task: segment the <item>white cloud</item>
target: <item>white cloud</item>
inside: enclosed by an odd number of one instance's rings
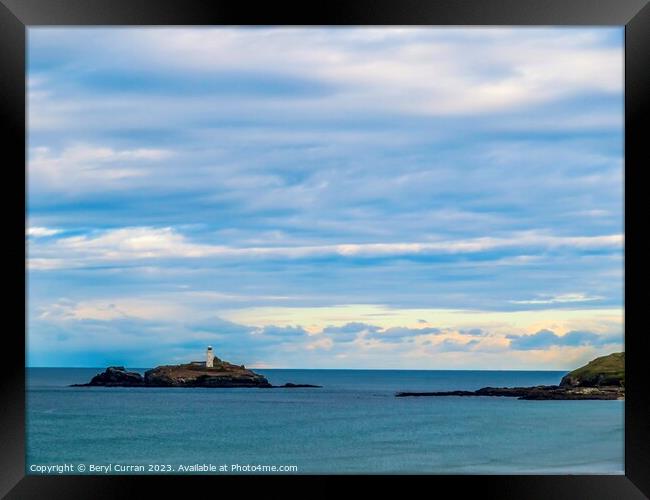
[[[258,362],[284,367],[433,368],[503,368],[504,364],[519,369],[565,368],[573,356],[584,356],[586,360],[614,350],[621,337],[612,334],[620,330],[622,311],[590,310],[561,310],[528,314],[479,311],[472,312],[428,310],[426,315],[440,320],[441,329],[423,328],[416,320],[426,311],[401,310],[399,319],[375,317],[372,324],[351,324],[339,319],[335,328],[330,325],[342,312],[316,308],[304,318],[305,308],[295,307],[296,316],[283,312],[284,321],[267,324],[250,314],[245,314],[245,320],[233,322],[214,315],[214,308],[205,309],[178,301],[176,296],[137,296],[79,300],[61,299],[34,308],[30,316],[30,355],[77,349],[86,352],[111,349],[120,356],[135,356],[131,366],[138,366],[153,348],[157,353],[154,365],[177,360],[181,363],[197,353],[197,345],[214,344],[217,338],[218,354],[254,366]],[[536,358],[533,354],[512,349],[512,332],[525,339],[539,330],[551,328],[564,340],[561,345],[553,346]],[[472,323],[490,326],[479,332],[462,326]],[[580,334],[569,324],[560,325],[562,317],[580,325]],[[592,322],[596,318],[609,318],[613,312],[619,320]],[[308,332],[303,319],[314,325],[314,332]],[[356,336],[339,338],[341,332],[353,332]],[[326,315],[317,319],[312,312]],[[581,339],[587,339],[590,345],[584,345]],[[601,338],[614,343],[605,345]]]
[[[35,226],[27,228],[26,233],[27,236],[40,237],[51,236],[57,234],[61,232],[61,230],[57,229]]]
[[[613,249],[622,248],[624,235],[582,236],[558,236],[533,232],[515,233],[508,237],[490,237],[428,242],[348,244],[263,247],[237,247],[193,242],[171,227],[158,228],[150,227],[131,227],[105,231],[99,234],[61,238],[50,244],[39,245],[34,243],[30,252],[34,256],[31,265],[32,269],[54,268],[66,261],[68,266],[77,267],[99,262],[168,258],[278,258],[295,259],[324,256],[361,257],[401,256],[435,254],[456,254],[473,253],[498,249],[539,247],[550,249],[561,247],[584,249]],[[576,296],[565,296],[564,301],[576,300]],[[50,257],[54,261],[48,263]]]
[[[128,318],[135,319],[158,321],[168,321],[175,320],[184,316],[190,316],[189,310],[183,305],[170,300],[161,300],[157,298],[126,297],[126,298],[99,299],[75,301],[62,299],[41,309],[37,317],[41,320],[56,321],[74,320],[79,321],[88,320],[109,321]]]
[[[334,341],[332,339],[327,337],[324,337],[308,343],[305,347],[308,350],[331,350],[334,345]]]
[[[112,148],[85,144],[67,147],[57,154],[47,147],[36,147],[30,151],[28,179],[31,187],[45,186],[49,189],[55,188],[61,191],[77,190],[82,187],[87,190],[105,189],[117,185],[124,179],[146,176],[150,173],[146,168],[149,162],[155,162],[171,157],[171,152],[167,150],[151,148],[139,148],[127,150],[117,150]]]
[[[27,266],[30,271],[40,271],[55,270],[68,267],[75,264],[73,264],[69,261],[65,259],[53,258],[47,257],[49,258],[27,258]]]
[[[518,304],[548,304],[563,303],[588,302],[601,300],[605,297],[597,296],[591,296],[581,293],[571,293],[567,294],[563,294],[552,296],[547,296],[541,295],[539,299],[523,300],[512,300],[511,303]]]
[[[396,29],[322,30],[291,28],[266,30],[228,29],[181,30],[148,30],[133,34],[144,54],[157,64],[173,64],[189,70],[205,72],[245,71],[253,67],[266,72],[320,80],[334,86],[338,91],[326,99],[348,107],[370,107],[381,101],[382,106],[409,113],[433,115],[498,111],[547,102],[581,92],[621,92],[623,80],[623,53],[617,48],[598,47],[598,34],[559,33],[555,30],[504,30],[498,33],[491,28],[455,29],[406,28]]]
[[[89,69],[121,74],[136,68],[162,78],[186,74],[197,78],[229,75],[301,80],[325,87],[325,91],[307,95],[251,95],[239,100],[227,95],[196,96],[190,93],[172,100],[144,92],[127,95],[94,97],[78,93],[57,92],[56,85],[47,86],[44,74],[30,75],[29,98],[29,122],[32,130],[78,127],[80,123],[101,127],[109,123],[119,128],[193,117],[203,119],[207,113],[271,115],[333,116],[364,112],[385,112],[422,116],[459,115],[524,111],[527,118],[532,106],[547,104],[578,95],[622,93],[623,85],[623,50],[606,43],[613,30],[555,29],[434,28],[322,29],[309,28],[233,29],[223,28],[201,29],[105,29],[56,31],[36,28],[33,39],[72,58],[80,75]],[[584,109],[565,115],[566,126],[619,126],[620,113],[600,113]],[[542,120],[535,112],[533,122],[537,127],[558,128],[557,116]]]

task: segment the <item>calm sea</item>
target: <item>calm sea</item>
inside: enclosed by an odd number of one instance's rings
[[[480,371],[304,370],[257,369],[273,384],[310,383],[322,385],[323,389],[69,388],[69,384],[86,382],[102,369],[30,368],[28,372],[27,414],[27,473],[34,474],[33,466],[69,464],[76,466],[111,465],[110,473],[124,473],[121,466],[128,465],[162,465],[177,474],[179,466],[227,465],[229,472],[241,470],[230,466],[295,466],[298,473],[566,474],[571,473],[623,474],[624,467],[624,405],[622,401],[521,401],[516,399],[480,397],[394,398],[396,391],[473,390],[486,386],[522,386],[558,383],[564,372]]]

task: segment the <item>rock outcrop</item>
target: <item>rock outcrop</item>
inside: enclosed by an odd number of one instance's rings
[[[568,388],[556,386],[515,387],[513,388],[499,388],[487,387],[474,391],[419,392],[400,392],[395,395],[398,397],[446,396],[487,396],[514,397],[524,400],[609,400],[624,399],[624,390],[619,387],[588,387]]]
[[[512,397],[525,400],[611,400],[624,399],[625,393],[624,353],[614,353],[593,360],[586,365],[567,374],[561,380],[560,385],[525,387],[501,388],[485,387],[475,391],[412,392],[400,392],[395,395],[399,397],[448,396],[489,396]]]
[[[204,366],[191,364],[173,365],[160,366],[145,372],[144,379],[145,385],[151,387],[272,387],[265,377],[243,367],[225,362],[215,360],[214,367],[208,368]]]
[[[109,367],[103,372],[93,377],[89,383],[83,384],[73,384],[72,386],[78,387],[91,386],[124,387],[135,387],[144,386],[144,379],[139,373],[126,371],[125,367],[119,366],[112,366],[114,367]]]
[[[591,361],[586,365],[574,370],[563,377],[559,385],[565,388],[574,387],[625,387],[625,352],[620,353],[613,353],[609,355],[597,358]]]
[[[322,386],[307,384],[296,384],[290,382],[280,386],[272,386],[265,377],[250,370],[241,365],[236,365],[214,358],[214,367],[207,367],[203,364],[197,363],[174,365],[164,365],[146,371],[143,378],[139,373],[126,371],[125,367],[108,367],[104,372],[94,376],[89,383],[71,385],[75,387],[89,387],[93,386],[116,387],[197,387],[220,388],[248,387],[267,388],[317,388]]]
[[[272,387],[285,388],[319,388],[323,387],[319,385],[307,384],[286,383],[284,384],[280,386],[274,386]]]

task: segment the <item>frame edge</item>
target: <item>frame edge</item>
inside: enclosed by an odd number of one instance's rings
[[[644,213],[648,209],[641,204],[645,197],[644,184],[630,180],[629,172],[635,172],[637,180],[642,173],[647,153],[643,151],[648,138],[642,133],[650,114],[650,68],[648,64],[650,51],[650,4],[646,4],[625,27],[625,197],[626,201],[625,220],[625,265],[634,268],[634,276],[649,275],[646,257],[640,249],[644,247],[641,235],[644,231]],[[650,426],[647,420],[650,410],[649,395],[643,381],[647,376],[647,367],[643,363],[650,351],[650,342],[645,334],[627,335],[627,325],[642,324],[640,316],[645,307],[643,293],[631,288],[630,279],[625,279],[625,350],[633,355],[626,357],[625,452],[625,475],[646,495],[650,495]]]
[[[3,70],[0,80],[0,122],[4,131],[0,136],[6,174],[12,178],[25,178],[25,47],[25,26],[12,11],[0,2],[0,66]],[[6,494],[25,474],[25,342],[17,338],[18,334],[9,330],[4,337],[13,345],[7,349],[11,355],[5,357],[3,374],[0,378],[0,396],[3,403],[0,407],[0,441],[4,450],[0,457],[0,496]],[[21,243],[25,234],[25,211],[22,215],[16,214],[20,199],[25,209],[24,190],[8,189],[3,198],[4,214],[14,214],[15,219],[9,226],[8,237],[12,242],[8,247],[13,265],[6,265],[5,270],[15,282],[25,284],[25,268],[18,267],[16,260],[25,258],[25,245]],[[5,309],[15,314],[23,308],[26,291],[23,285],[23,293],[7,287]],[[9,322],[7,329],[21,328],[25,332],[24,314],[23,321]]]

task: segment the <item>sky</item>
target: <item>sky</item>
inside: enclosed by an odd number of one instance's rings
[[[145,367],[203,359],[208,343],[223,360],[258,368],[473,369],[572,369],[597,356],[623,350],[623,28],[28,28],[28,161],[26,246],[28,255],[27,366],[101,367],[112,364]]]

